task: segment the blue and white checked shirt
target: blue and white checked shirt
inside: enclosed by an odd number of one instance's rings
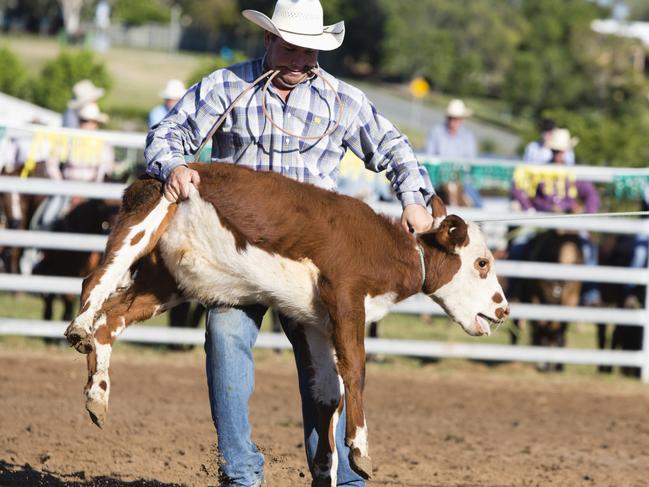
[[[239,164],[258,170],[274,171],[297,180],[311,183],[327,189],[335,189],[339,163],[348,148],[362,159],[368,169],[377,172],[384,170],[403,206],[415,203],[426,206],[434,192],[426,171],[418,163],[407,138],[376,110],[363,92],[320,70],[337,92],[345,107],[340,124],[332,134],[320,140],[304,140],[287,135],[273,126],[265,117],[262,110],[262,90],[265,80],[245,94],[237,103],[215,135],[212,142],[212,161]],[[263,59],[256,59],[214,72],[189,89],[164,120],[148,133],[145,154],[149,174],[164,181],[174,168],[185,163],[185,154],[194,154],[219,117],[240,93],[262,73]],[[331,128],[339,118],[341,109],[333,91],[317,76],[294,87],[285,103],[271,84],[266,95],[267,109],[275,122],[287,131],[305,136],[318,136]]]

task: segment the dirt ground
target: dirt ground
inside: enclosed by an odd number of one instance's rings
[[[634,382],[590,377],[540,376],[528,366],[508,365],[489,368],[479,364],[445,362],[418,367],[409,364],[369,365],[366,399],[371,452],[376,474],[368,486],[649,486],[649,387]],[[108,423],[103,431],[92,425],[83,408],[82,386],[85,381],[85,359],[74,351],[56,348],[12,351],[0,346],[0,486],[120,486],[155,487],[216,485],[215,436],[209,413],[202,352],[162,353],[132,347],[118,350],[113,354],[111,402]],[[257,355],[257,386],[251,405],[254,439],[265,454],[267,487],[308,486],[310,481],[304,458],[295,370],[290,355],[262,352]]]

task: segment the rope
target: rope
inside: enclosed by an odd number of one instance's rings
[[[649,216],[649,211],[631,211],[629,212],[616,212],[594,213],[568,214],[546,215],[530,216],[512,217],[503,219],[497,218],[493,219],[487,218],[472,220],[477,223],[490,222],[507,222],[516,221],[535,220],[558,219],[580,218],[603,217],[639,216]]]
[[[344,111],[344,105],[341,98],[333,87],[319,72],[316,68],[312,68],[310,71],[315,75],[320,77],[327,86],[334,92],[336,99],[340,105],[340,109],[339,116],[330,130],[327,130],[318,136],[303,136],[288,131],[279,126],[272,118],[267,110],[266,101],[266,93],[271,82],[279,73],[279,71],[275,71],[265,83],[262,93],[262,109],[265,116],[273,126],[287,135],[304,140],[317,140],[316,144],[323,138],[334,132],[338,127]]]
[[[304,140],[317,140],[316,144],[323,138],[334,132],[340,124],[344,110],[344,104],[338,93],[331,84],[315,67],[309,71],[315,76],[319,76],[328,87],[333,91],[336,98],[341,107],[338,118],[331,129],[318,136],[304,136],[287,131],[276,123],[272,118],[266,107],[266,96],[269,86],[272,81],[280,72],[279,70],[269,70],[262,74],[242,91],[233,101],[224,113],[217,119],[212,128],[199,147],[195,154],[193,162],[198,162],[201,153],[205,146],[211,139],[242,96],[255,86],[266,77],[269,77],[262,90],[262,108],[264,115],[275,128],[288,135],[294,137]],[[299,85],[296,83],[293,87]],[[307,78],[306,77],[300,83]]]

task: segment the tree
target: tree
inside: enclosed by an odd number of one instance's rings
[[[383,67],[387,74],[407,79],[416,74],[424,74],[435,88],[453,93],[464,94],[483,94],[498,95],[504,80],[503,74],[508,70],[515,51],[520,41],[524,24],[512,2],[495,2],[488,0],[457,0],[453,1],[421,0],[414,2],[398,2],[383,0],[381,4],[385,10],[386,19],[384,39],[382,46],[384,50]]]
[[[45,64],[39,78],[31,83],[31,97],[34,102],[41,106],[60,112],[64,110],[72,94],[72,86],[78,81],[89,78],[96,86],[103,87],[108,91],[112,85],[112,81],[104,65],[95,61],[93,53],[86,51],[78,52],[63,52],[55,59]]]
[[[16,55],[6,48],[0,48],[0,92],[13,96],[21,98],[26,94],[27,82],[28,80],[26,70]]]

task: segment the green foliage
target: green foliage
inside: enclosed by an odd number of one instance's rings
[[[383,67],[386,73],[406,80],[417,74],[422,74],[438,89],[455,94],[499,94],[504,79],[503,75],[509,68],[515,50],[520,41],[524,25],[521,21],[520,15],[511,2],[495,2],[488,0],[460,0],[442,2],[438,0],[420,0],[416,2],[395,2],[391,0],[383,0],[381,4],[386,16],[385,33],[383,37],[384,61]]]
[[[113,17],[123,22],[128,25],[141,25],[150,22],[165,23],[170,21],[170,8],[163,0],[116,0],[113,9]]]
[[[112,81],[104,65],[95,61],[93,54],[87,51],[71,52],[64,51],[55,59],[47,63],[43,68],[40,77],[31,83],[31,98],[36,104],[59,112],[63,111],[72,95],[72,86],[77,82],[83,79],[90,79],[96,86],[103,87],[108,91],[112,85]]]
[[[14,53],[5,48],[0,48],[0,92],[17,97],[22,97],[26,94],[28,78],[25,68]]]
[[[545,111],[542,116],[554,119],[558,126],[568,127],[573,135],[579,138],[579,143],[575,149],[575,154],[578,162],[590,165],[638,167],[646,167],[646,162],[649,155],[649,148],[646,135],[649,131],[649,124],[638,117],[627,116],[619,117],[614,119],[603,116],[600,112],[594,111],[579,113],[563,109]]]
[[[218,56],[210,60],[203,63],[192,73],[187,81],[187,86],[191,86],[200,81],[205,77],[214,71],[220,69],[227,67],[231,65],[245,61],[248,58],[242,53],[235,50],[233,59],[227,60],[220,56]]]

